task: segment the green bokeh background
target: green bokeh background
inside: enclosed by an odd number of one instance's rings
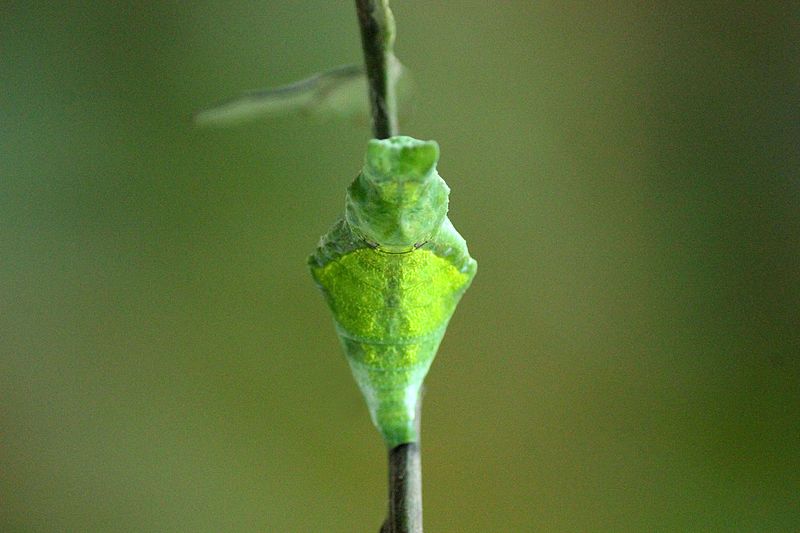
[[[479,275],[457,311],[427,382],[423,421],[425,522],[429,532],[624,531],[791,531],[800,526],[800,12],[791,2],[615,2],[611,3],[395,1],[399,56],[415,75],[416,105],[402,132],[441,143],[440,171],[452,188],[451,217],[480,263]],[[88,2],[0,5],[0,531],[376,532],[385,512],[385,454],[338,346],[330,316],[305,267],[305,258],[342,209],[344,189],[360,167],[369,130],[363,122],[284,117],[231,129],[195,129],[189,119],[193,110],[246,89],[282,84],[339,64],[361,61],[360,42],[352,2]]]

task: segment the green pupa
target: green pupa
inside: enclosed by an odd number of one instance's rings
[[[421,141],[403,135],[369,142],[363,169],[348,188],[344,215],[321,240],[309,261],[312,276],[322,291],[333,314],[335,327],[353,374],[366,400],[372,420],[390,447],[419,440],[415,420],[420,389],[457,304],[476,274],[477,264],[469,255],[466,243],[447,217],[449,188],[436,170],[440,150],[436,141]]]

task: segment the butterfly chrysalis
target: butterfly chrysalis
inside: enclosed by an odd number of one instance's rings
[[[322,239],[309,260],[312,276],[324,294],[334,317],[335,327],[353,374],[366,400],[373,421],[390,447],[418,440],[415,417],[419,391],[457,304],[476,274],[477,264],[469,255],[466,244],[447,217],[449,188],[435,169],[440,150],[436,142],[397,136],[383,140],[374,139],[369,142],[363,169],[347,190],[345,214]]]

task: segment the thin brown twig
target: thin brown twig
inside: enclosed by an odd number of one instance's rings
[[[388,0],[355,0],[361,34],[368,83],[374,136],[378,138],[387,138],[398,134],[398,128],[395,83],[399,66],[393,52],[395,26]],[[389,504],[387,517],[381,528],[381,533],[422,533],[421,455],[419,442],[399,444],[388,451],[389,475]],[[416,422],[419,435],[421,398],[417,402]]]
[[[374,137],[381,139],[397,135],[398,125],[396,108],[395,83],[397,69],[396,60],[393,53],[394,36],[395,30],[393,17],[387,0],[355,0],[360,29],[366,70],[369,86],[370,102]]]

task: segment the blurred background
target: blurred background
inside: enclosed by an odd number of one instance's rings
[[[398,56],[411,69],[416,86],[415,112],[400,125],[404,133],[441,143],[440,173],[451,186],[451,216],[481,267],[456,313],[427,381],[423,420],[425,524],[429,532],[626,531],[787,531],[800,529],[800,12],[791,2],[560,3],[560,2],[394,1]],[[370,129],[364,121],[286,116],[229,129],[193,128],[191,112],[248,89],[284,84],[337,65],[362,61],[353,2],[306,1],[1,3],[0,16],[0,530],[14,532],[89,531],[376,532],[385,514],[386,457],[339,347],[328,312],[304,265],[306,257],[343,209],[344,189],[360,168]]]

